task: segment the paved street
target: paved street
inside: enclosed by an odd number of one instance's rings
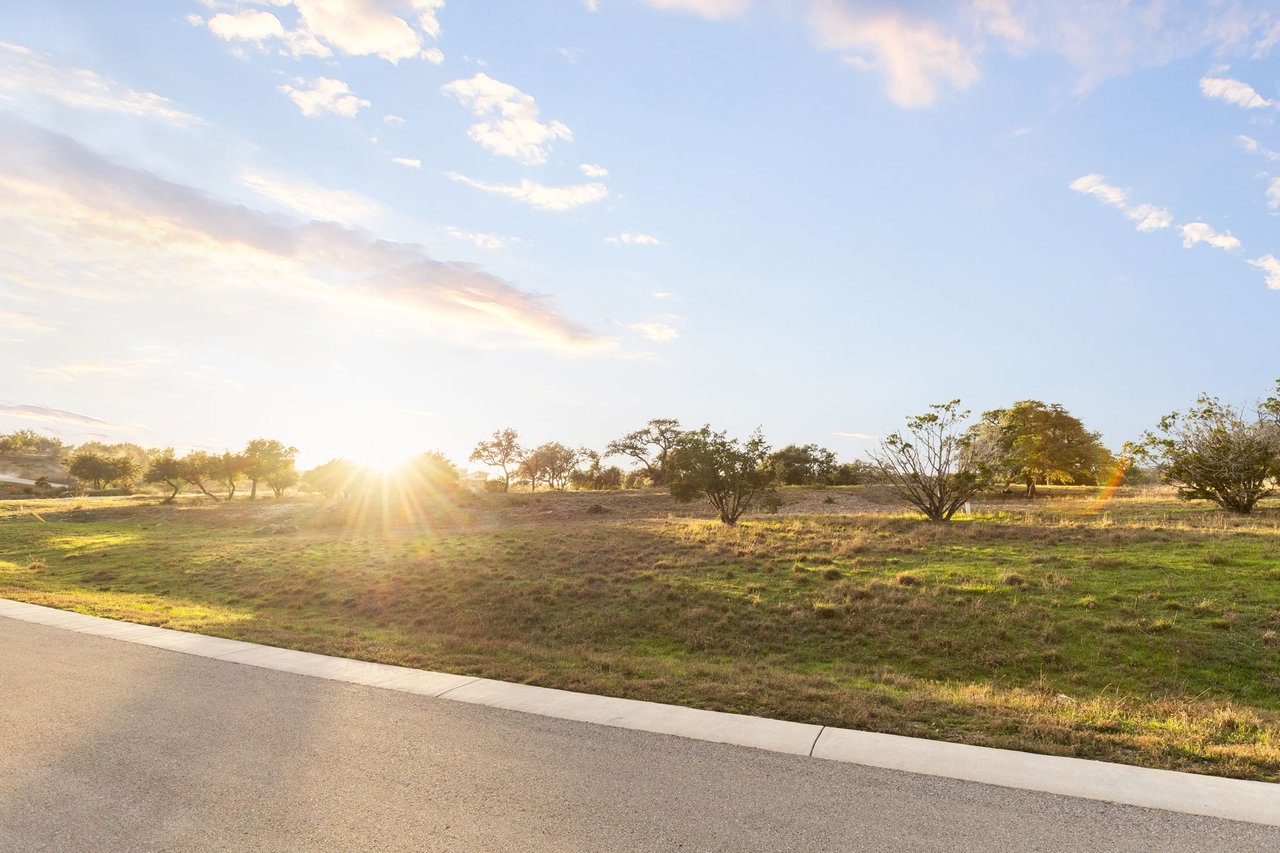
[[[242,666],[0,618],[0,850],[726,850],[1280,850],[1278,829],[1004,789],[538,717]]]

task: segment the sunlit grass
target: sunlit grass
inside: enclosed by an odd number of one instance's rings
[[[327,653],[572,689],[858,728],[1252,778],[1280,780],[1280,515],[1273,507],[1243,520],[1165,498],[1122,493],[1098,510],[1091,492],[1063,490],[1044,502],[989,500],[952,525],[930,525],[888,504],[872,489],[788,490],[783,512],[727,529],[657,493],[482,495],[458,505],[425,495],[408,504],[395,496],[342,504],[293,501],[234,502],[49,501],[36,506],[45,524],[0,503],[0,595],[114,617]],[[290,533],[269,536],[257,531],[281,523]]]

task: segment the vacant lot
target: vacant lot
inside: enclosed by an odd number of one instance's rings
[[[481,495],[460,507],[422,504],[397,512],[398,497],[342,507],[300,500],[160,505],[152,498],[0,503],[0,596],[117,618],[326,653],[571,689],[819,723],[1280,782],[1280,509],[1242,520],[1158,495],[1124,495],[1105,501],[1088,492],[1060,490],[1047,501],[991,500],[949,525],[931,525],[903,513],[874,489],[786,490],[783,511],[729,530],[658,492]]]

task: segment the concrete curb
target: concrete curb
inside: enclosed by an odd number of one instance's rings
[[[1043,755],[829,727],[566,691],[333,657],[94,617],[0,598],[0,616],[240,664],[546,716],[934,776],[1280,827],[1280,785],[1136,767],[1090,760]]]

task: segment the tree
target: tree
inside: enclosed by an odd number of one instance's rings
[[[244,474],[251,484],[250,500],[255,499],[259,481],[265,481],[274,476],[277,480],[289,476],[287,472],[294,470],[296,456],[298,452],[297,448],[287,446],[278,440],[258,438],[250,441],[241,455],[244,460]]]
[[[509,492],[511,469],[518,465],[525,454],[518,441],[518,434],[515,429],[508,428],[494,432],[491,439],[479,442],[469,456],[469,461],[478,462],[488,466],[500,468],[503,472],[504,478],[503,492]]]
[[[538,482],[546,482],[549,488],[562,489],[567,486],[569,477],[579,460],[578,452],[557,442],[549,442],[535,448],[526,454],[520,465],[520,474],[528,480],[535,491]]]
[[[970,443],[961,428],[970,413],[960,409],[960,400],[953,400],[945,404],[932,404],[928,413],[908,418],[906,431],[892,433],[882,440],[878,450],[870,454],[886,483],[903,499],[923,512],[930,521],[940,522],[949,521],[957,510],[981,490],[984,480],[970,451]]]
[[[267,475],[264,480],[272,490],[274,497],[281,498],[287,489],[298,484],[300,477],[295,467],[291,463],[290,465],[278,468]]]
[[[208,487],[209,481],[220,481],[220,457],[214,455],[204,451],[191,451],[180,460],[183,480],[196,488],[203,494],[215,500],[219,500],[218,496],[211,492]]]
[[[977,459],[988,468],[989,475],[1007,486],[1015,480],[1024,481],[1026,497],[1035,498],[1037,484],[1095,484],[1106,479],[1116,461],[1101,443],[1099,434],[1087,430],[1081,421],[1059,404],[1048,405],[1037,400],[1023,400],[1007,408],[984,412],[980,421],[969,430],[968,439]]]
[[[460,487],[460,477],[457,467],[440,451],[428,451],[411,460],[404,468],[402,473],[412,491],[425,491],[434,496],[443,495],[454,495]]]
[[[579,465],[585,462],[587,467],[578,467],[569,473],[569,483],[575,490],[609,490],[622,488],[624,472],[616,466],[603,466],[600,454],[588,448],[580,448],[578,452]]]
[[[234,454],[228,451],[218,457],[214,457],[208,473],[213,478],[223,483],[227,492],[226,501],[232,500],[237,490],[237,482],[244,477],[249,463],[242,454]]]
[[[1276,479],[1280,474],[1280,399],[1274,396],[1259,404],[1253,412],[1223,403],[1217,398],[1202,394],[1184,414],[1175,411],[1162,418],[1156,432],[1147,432],[1142,447],[1143,454],[1161,464],[1165,481],[1177,486],[1179,496],[1187,500],[1206,499],[1231,512],[1249,514],[1261,499],[1276,493]]]
[[[183,463],[174,457],[173,451],[170,447],[160,455],[153,458],[144,475],[144,482],[157,484],[162,483],[171,489],[170,494],[164,499],[164,503],[172,503],[181,489],[185,482],[185,472]]]
[[[651,482],[657,486],[665,485],[668,457],[682,434],[679,422],[674,419],[657,418],[649,421],[646,426],[608,444],[604,456],[627,456],[639,462],[645,469]]]
[[[323,494],[327,499],[338,495],[347,495],[353,492],[360,479],[360,470],[358,466],[344,459],[339,458],[331,460],[308,471],[301,477],[303,488]]]
[[[720,522],[730,526],[736,525],[741,515],[766,496],[773,493],[774,473],[768,463],[770,448],[758,429],[744,442],[727,438],[725,432],[714,432],[705,424],[700,430],[683,433],[665,458],[662,470],[667,474],[666,482],[671,494],[678,501],[686,503],[704,496],[717,511]]]
[[[768,460],[780,483],[787,485],[799,485],[830,484],[837,469],[835,454],[830,451],[815,444],[800,446],[792,444],[774,452]]]
[[[68,469],[70,474],[78,480],[92,483],[94,489],[98,490],[114,481],[131,479],[137,472],[131,461],[124,457],[109,458],[92,451],[80,451],[74,456]]]

